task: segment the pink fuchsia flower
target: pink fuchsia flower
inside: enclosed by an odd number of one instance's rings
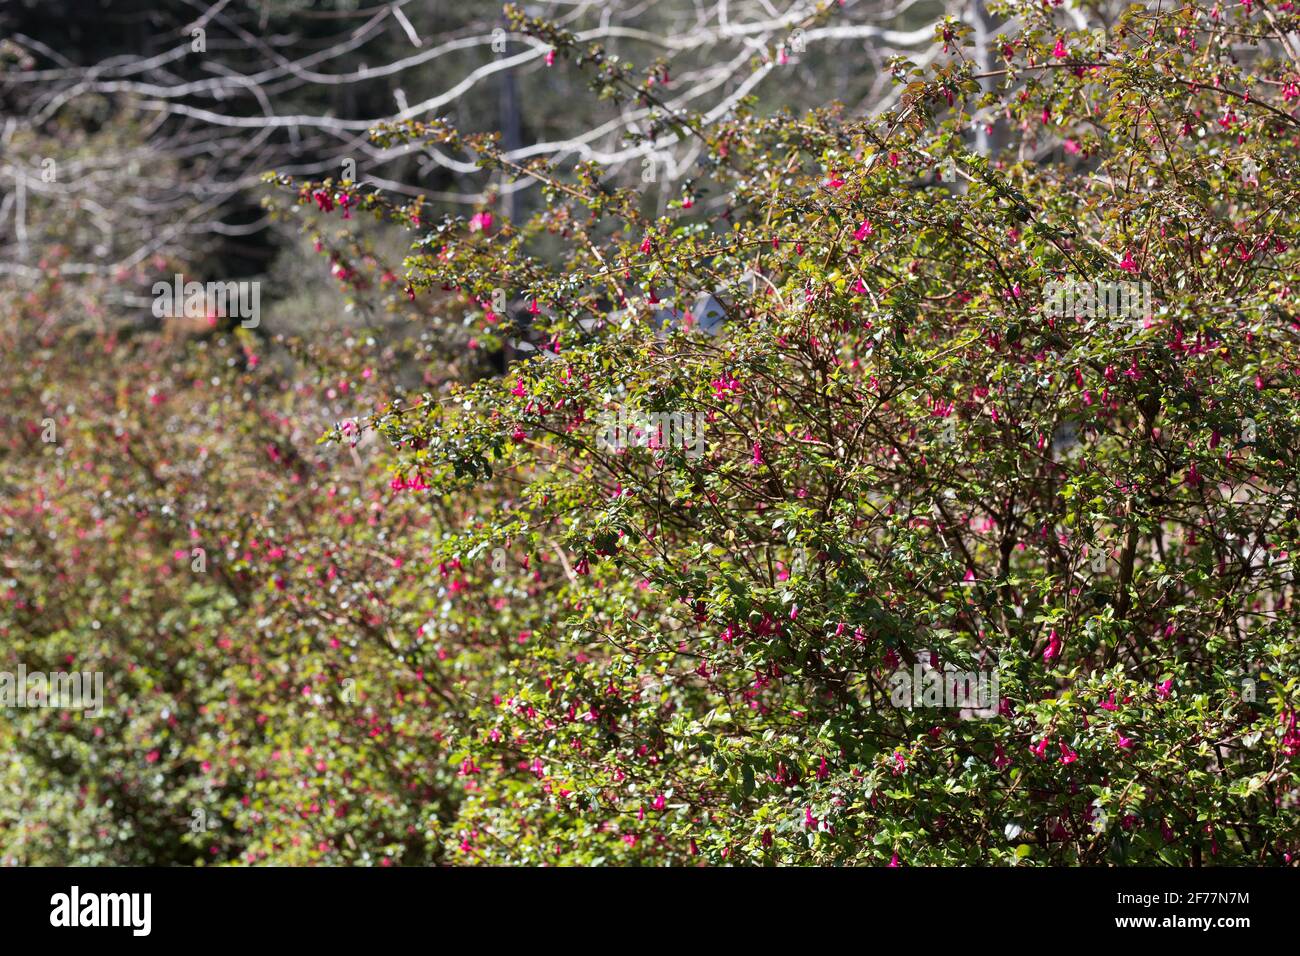
[[[820,758],[819,768],[816,773],[816,778],[819,780],[825,780],[829,775],[829,769],[828,764],[824,756]]]
[[[763,457],[761,443],[759,442],[754,442],[752,448],[752,455],[751,464],[757,467],[766,463]]]
[[[1116,695],[1114,691],[1112,691],[1107,699],[1098,705],[1101,709],[1113,712],[1118,711],[1119,707],[1116,702]]]
[[[1135,744],[1134,740],[1121,734],[1117,734],[1117,745],[1121,750],[1130,751],[1132,750]]]
[[[1012,762],[1010,757],[1006,753],[1003,747],[1000,743],[996,743],[994,749],[994,757],[992,762],[995,768],[1000,770],[1010,766]]]
[[[869,220],[864,220],[854,233],[854,239],[860,242],[864,240],[869,236],[873,234],[873,228]]]
[[[657,795],[652,802],[653,808],[658,811],[662,811],[666,805],[665,797],[662,793]]]
[[[475,232],[489,232],[493,224],[493,215],[489,212],[478,212],[470,219],[469,224],[470,231]]]
[[[555,59],[555,49],[553,48],[546,53],[545,62],[547,67],[553,66]]]
[[[1131,250],[1126,250],[1124,257],[1119,266],[1121,270],[1132,273],[1136,273],[1139,271],[1138,266],[1133,257]]]
[[[1061,763],[1067,765],[1078,760],[1077,753],[1072,750],[1064,741],[1060,741],[1059,746],[1061,757]]]
[[[1059,59],[1065,59],[1068,55],[1068,50],[1064,43],[1063,38],[1058,38],[1052,52],[1052,57]]]
[[[1298,714],[1294,709],[1283,713],[1282,718],[1284,722],[1283,727],[1282,750],[1288,756],[1295,756],[1300,753],[1300,729],[1297,728]]]
[[[892,771],[895,776],[905,774],[907,769],[907,763],[901,751],[895,751],[893,755],[894,767]]]
[[[840,178],[838,172],[832,170],[826,184],[828,188],[835,190],[839,189],[845,185],[845,180]]]
[[[1031,751],[1037,759],[1041,760],[1045,759],[1046,751],[1048,744],[1048,739],[1045,735],[1038,743],[1030,747]]]
[[[901,866],[900,860],[898,855],[895,851],[892,856],[887,868],[900,868]]]
[[[722,377],[711,382],[710,385],[713,390],[715,399],[725,397],[725,393],[730,392],[740,392],[742,387],[738,379],[733,376],[724,374]]]
[[[1063,643],[1058,636],[1054,628],[1050,633],[1048,645],[1044,650],[1042,655],[1045,662],[1050,662],[1059,656],[1062,649]]]

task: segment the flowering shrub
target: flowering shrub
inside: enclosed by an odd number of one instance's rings
[[[958,21],[936,26],[946,53],[927,69],[893,61],[899,101],[877,117],[758,115],[746,105],[721,122],[666,112],[647,136],[697,139],[700,172],[660,218],[638,190],[603,182],[595,168],[510,164],[488,138],[415,121],[375,131],[380,145],[429,144],[544,183],[546,207],[519,224],[492,207],[448,218],[347,182],[281,183],[276,216],[300,218],[353,296],[426,305],[438,330],[473,353],[521,355],[500,375],[437,373],[423,398],[405,397],[365,369],[383,350],[361,343],[298,354],[320,377],[291,389],[233,337],[167,362],[132,344],[133,381],[57,379],[60,396],[10,385],[21,424],[52,416],[79,439],[63,458],[11,424],[7,456],[36,464],[6,505],[8,588],[0,628],[29,658],[93,660],[120,696],[101,725],[28,711],[4,729],[18,764],[57,779],[38,814],[86,834],[70,851],[40,822],[6,834],[6,855],[290,862],[600,864],[1288,864],[1300,849],[1294,556],[1298,542],[1294,181],[1296,66],[1229,46],[1298,26],[1291,11],[1134,8],[1104,33],[1063,30],[1053,8],[1010,3],[1024,28],[994,41],[1001,66],[980,73]],[[658,81],[516,11],[513,26],[554,44],[554,65],[591,70],[601,94],[655,104]],[[900,707],[897,673],[995,673],[992,707],[914,694]],[[610,442],[605,423],[627,410],[697,416],[705,452],[657,434]],[[355,229],[379,219],[413,230],[402,281],[365,248]],[[1142,293],[1070,310],[1048,301],[1061,284],[1136,283]],[[987,158],[966,145],[978,125],[1003,149]],[[389,456],[351,454],[373,431],[388,439]],[[194,833],[184,818],[206,807],[220,824]],[[198,541],[211,557],[207,574],[189,571]],[[335,444],[312,446],[322,413]]]
[[[440,755],[445,688],[410,667],[386,620],[390,601],[414,617],[428,604],[413,577],[422,545],[407,535],[429,524],[427,517],[392,506],[373,449],[319,446],[316,438],[347,409],[365,406],[381,353],[361,343],[332,356],[327,372],[300,351],[292,389],[250,332],[194,343],[182,354],[155,337],[106,337],[89,348],[64,335],[17,350],[6,345],[4,569],[0,625],[7,649],[4,670],[102,672],[105,676],[105,714],[94,719],[56,709],[8,709],[0,730],[8,757],[4,803],[6,859],[26,863],[312,862],[421,863],[434,858],[438,820],[456,776]],[[23,304],[34,319],[58,307],[66,293],[62,280],[50,279]]]

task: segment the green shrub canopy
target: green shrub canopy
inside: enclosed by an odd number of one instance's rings
[[[279,182],[275,214],[299,220],[355,299],[424,310],[441,347],[471,355],[526,353],[496,377],[436,372],[424,397],[396,399],[365,340],[319,351],[314,382],[283,389],[253,337],[231,335],[168,361],[139,344],[116,345],[148,378],[110,385],[78,382],[10,387],[32,423],[51,417],[65,433],[57,455],[35,430],[9,440],[37,466],[6,498],[8,586],[0,630],[30,661],[106,670],[116,703],[96,722],[31,709],[11,720],[18,762],[54,779],[38,815],[77,835],[70,846],[35,822],[6,837],[6,855],[30,859],[509,864],[1285,864],[1297,854],[1297,474],[1296,163],[1300,61],[1250,48],[1300,27],[1294,12],[1263,5],[1130,11],[1103,32],[1066,30],[1055,7],[1013,3],[1024,29],[994,40],[994,70],[978,67],[963,23],[938,23],[933,65],[889,64],[900,94],[879,116],[760,115],[745,101],[724,118],[658,112],[646,140],[696,140],[698,169],[664,217],[648,215],[642,188],[604,181],[595,165],[511,164],[489,138],[415,121],[375,131],[378,143],[431,145],[543,183],[545,208],[517,224],[490,205],[458,218],[345,181]],[[512,26],[554,44],[554,67],[589,70],[599,94],[660,107],[661,66],[641,72],[515,11]],[[412,230],[405,266],[381,265],[367,250],[363,231],[381,220]],[[700,328],[704,296],[726,320]],[[54,308],[54,280],[26,308]]]

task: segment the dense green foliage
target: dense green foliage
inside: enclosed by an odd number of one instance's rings
[[[700,140],[699,174],[662,218],[641,192],[603,184],[595,168],[506,167],[545,182],[547,208],[518,224],[491,208],[446,218],[346,182],[276,178],[275,215],[300,221],[354,301],[417,311],[447,355],[427,353],[423,395],[398,390],[393,352],[375,340],[267,345],[233,331],[175,353],[157,339],[80,342],[35,327],[75,301],[60,279],[29,292],[5,334],[4,566],[0,630],[13,661],[105,671],[111,706],[98,721],[46,710],[7,711],[0,732],[10,763],[0,804],[3,856],[17,861],[623,864],[1288,864],[1300,850],[1300,696],[1293,554],[1300,548],[1296,182],[1300,65],[1250,53],[1249,40],[1300,26],[1289,10],[1134,9],[1102,34],[1064,30],[1054,8],[1012,2],[1026,30],[997,40],[998,71],[978,77],[961,23],[935,27],[945,54],[926,70],[895,62],[899,105],[870,120],[829,108],[806,115],[667,116],[646,135]],[[920,656],[967,671],[997,667],[997,715],[891,704],[890,675]],[[706,450],[606,446],[603,421],[621,408],[703,415]],[[515,25],[556,45],[555,67],[588,70],[603,96],[653,99],[660,82],[517,13]],[[1151,307],[1136,315],[1052,313],[1046,302],[1059,281],[1150,283]],[[414,142],[499,163],[493,139],[415,123],[375,132],[380,143]],[[661,328],[654,316],[713,291],[729,316],[714,334],[685,317]],[[405,266],[381,264],[366,231],[381,220],[412,230]],[[464,360],[523,340],[542,350],[496,376]],[[992,122],[1004,149],[990,159],[970,150],[973,123]]]

